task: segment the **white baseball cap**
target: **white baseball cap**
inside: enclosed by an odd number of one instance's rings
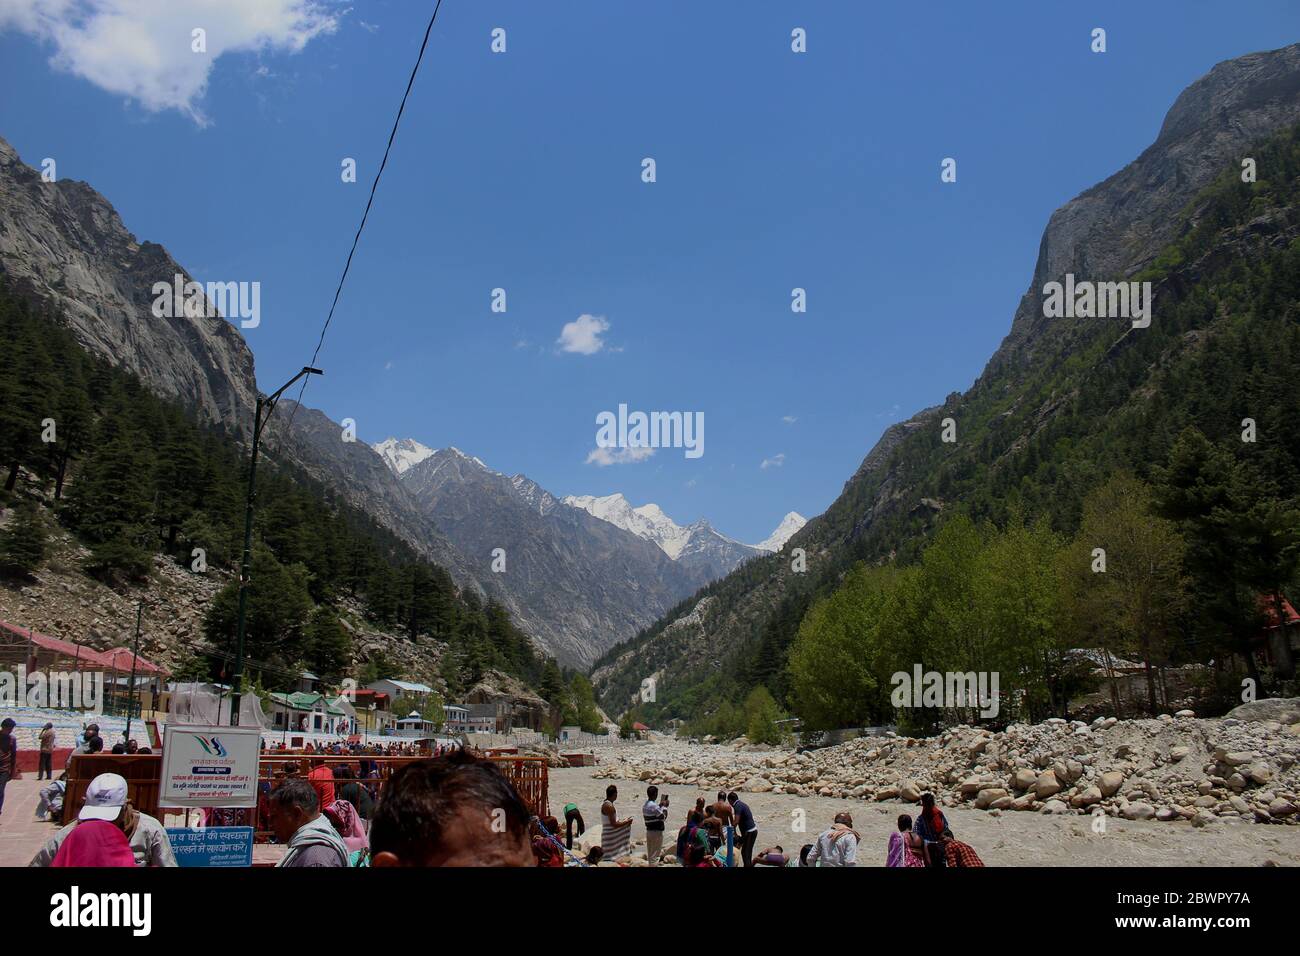
[[[78,820],[99,820],[112,822],[116,820],[127,800],[127,782],[122,776],[112,773],[104,773],[92,779],[86,790],[84,803],[78,815]]]

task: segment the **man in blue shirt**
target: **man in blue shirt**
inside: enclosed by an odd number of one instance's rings
[[[753,866],[753,852],[758,834],[758,828],[751,810],[747,804],[739,798],[735,791],[730,791],[727,796],[727,800],[732,806],[736,821],[736,826],[740,836],[740,846],[743,864],[747,868]]]

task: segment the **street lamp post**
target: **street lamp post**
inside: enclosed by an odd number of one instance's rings
[[[142,596],[138,604],[137,617],[132,655],[132,664],[128,687],[127,716],[124,743],[129,746],[136,677],[144,600]]]
[[[252,536],[255,496],[255,478],[261,434],[282,394],[299,379],[310,374],[323,374],[322,370],[304,366],[301,371],[270,396],[264,399],[259,395],[256,401],[254,431],[252,436],[250,466],[246,502],[244,541],[240,572],[237,625],[236,659],[232,680],[232,689],[230,726],[238,726],[241,701],[240,686],[243,672],[247,595],[247,590],[251,572],[251,558]]]

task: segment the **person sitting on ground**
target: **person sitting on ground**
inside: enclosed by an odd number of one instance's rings
[[[47,867],[52,864],[63,842],[83,821],[96,820],[114,824],[123,834],[138,866],[157,867],[173,867],[177,865],[166,830],[158,820],[135,809],[128,800],[127,781],[116,773],[105,773],[93,778],[87,787],[83,804],[78,814],[78,819],[57,831],[35,855],[28,866]]]
[[[591,846],[583,861],[589,866],[596,867],[602,862],[604,855],[602,848],[598,845]]]
[[[530,823],[534,830],[532,841],[532,850],[538,867],[564,867],[565,854],[555,841],[554,835],[558,830],[558,822],[552,815],[542,819],[536,819]]]
[[[575,836],[580,837],[585,833],[585,824],[577,804],[567,803],[564,808],[566,829],[565,844],[567,849],[572,850]]]
[[[55,823],[61,822],[63,804],[65,800],[67,771],[61,773],[59,778],[40,790],[40,797],[36,812],[36,820],[48,820]]]
[[[684,829],[684,833],[679,835],[679,864],[684,867],[699,866],[713,851],[707,827],[699,812],[692,812],[691,821]]]
[[[371,865],[428,867],[463,866],[533,867],[535,863],[529,838],[529,812],[512,785],[492,762],[458,750],[449,756],[410,763],[393,774],[380,798],[370,830]]]
[[[924,853],[927,866],[934,867],[941,867],[946,865],[945,855],[941,844],[941,838],[944,830],[949,828],[947,819],[936,804],[934,794],[926,791],[921,798],[921,810],[914,824],[914,833],[924,842]]]
[[[887,867],[924,867],[924,843],[913,831],[911,815],[903,814],[898,817],[897,828],[890,836],[887,854]]]
[[[833,826],[821,834],[807,857],[807,863],[832,867],[856,867],[856,854],[861,835],[852,828],[853,823],[851,814],[842,811],[835,816]]]
[[[790,858],[779,844],[762,850],[754,859],[753,866],[768,866],[785,867],[789,865]]]
[[[954,838],[951,830],[946,829],[942,832],[940,842],[943,849],[946,865],[950,867],[984,867],[983,862],[971,846]]]
[[[816,866],[815,862],[809,863],[809,856],[815,844],[804,844],[801,849],[797,859],[791,861],[787,866],[798,867],[805,867]]]
[[[277,842],[287,845],[288,850],[275,866],[289,868],[346,867],[349,863],[349,850],[328,819],[321,814],[317,792],[310,783],[300,778],[287,778],[268,797],[270,823]]]

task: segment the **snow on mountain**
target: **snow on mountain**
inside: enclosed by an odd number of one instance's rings
[[[412,439],[397,439],[390,437],[372,446],[394,473],[400,476],[410,468],[434,454],[434,450]]]
[[[807,519],[796,512],[791,512],[786,514],[778,526],[767,539],[753,546],[761,551],[772,552],[780,551],[786,542],[807,523]]]
[[[481,459],[466,454],[452,445],[444,450],[431,448],[413,439],[396,439],[391,437],[372,446],[396,475],[401,476],[412,467],[427,459],[444,451],[457,458],[473,463],[486,470],[491,470]]]
[[[567,496],[562,500],[565,504],[585,510],[594,516],[655,543],[671,558],[676,560],[690,541],[692,534],[691,528],[678,525],[656,505],[652,503],[633,508],[621,493],[605,496]]]

